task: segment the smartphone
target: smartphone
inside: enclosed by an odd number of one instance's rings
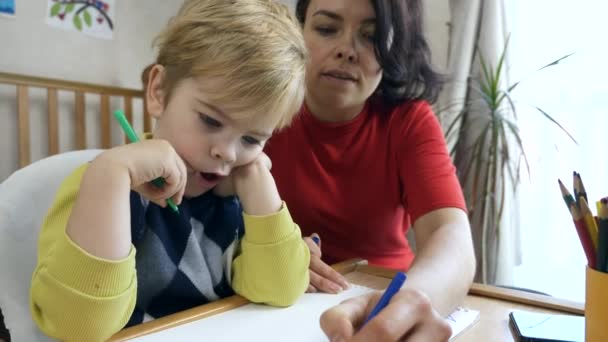
[[[584,317],[580,316],[557,314],[552,314],[524,311],[514,311],[509,314],[510,325],[517,341],[522,342],[584,342],[585,324]]]

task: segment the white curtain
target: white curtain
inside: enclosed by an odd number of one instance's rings
[[[450,44],[448,60],[448,74],[449,80],[438,103],[441,121],[445,131],[461,110],[465,102],[474,103],[477,93],[472,89],[476,85],[470,80],[480,76],[479,54],[483,55],[486,63],[496,66],[503,50],[508,33],[505,15],[504,0],[450,0],[451,22]],[[512,191],[514,184],[507,178],[500,178],[504,183],[504,197],[502,193],[496,193],[488,200],[494,203],[503,198],[504,210],[498,222],[496,214],[491,209],[475,210],[470,218],[477,261],[477,274],[475,280],[479,282],[506,285],[513,285],[513,269],[520,261],[521,257],[519,239],[519,216],[517,204],[517,191]],[[489,118],[483,111],[469,110],[463,119],[467,128],[466,133],[456,128],[461,133],[447,138],[450,149],[457,145],[456,158],[456,165],[459,169],[463,189],[471,207],[474,189],[470,183],[463,179],[463,170],[470,157],[470,147]],[[506,89],[509,84],[507,59],[500,87]],[[509,150],[514,151],[513,142],[509,141]],[[499,169],[490,171],[500,173]]]

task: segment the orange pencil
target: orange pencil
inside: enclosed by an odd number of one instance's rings
[[[582,196],[580,199],[580,213],[582,214],[585,225],[590,236],[595,250],[597,250],[598,246],[598,230],[597,223],[591,211],[590,210],[586,200]]]
[[[580,211],[576,206],[575,203],[571,203],[570,210],[577,233],[585,254],[588,262],[588,266],[595,269],[597,257],[596,256],[596,250],[593,245],[592,241],[586,226],[583,216]]]

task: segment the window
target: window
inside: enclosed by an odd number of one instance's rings
[[[605,16],[608,11],[608,0],[584,0],[575,2],[563,0],[508,0],[508,10],[511,41],[509,46],[511,81],[523,80],[513,94],[518,104],[518,121],[530,165],[530,176],[522,168],[521,201],[521,234],[523,262],[515,271],[515,285],[542,291],[557,297],[584,302],[586,260],[568,211],[560,195],[557,179],[561,179],[572,193],[572,171],[580,173],[588,194],[591,209],[596,215],[595,202],[608,194],[608,52],[606,20]],[[533,106],[538,106],[550,114],[570,132],[578,142],[578,147],[556,126],[544,118]],[[569,53],[575,53],[558,65],[536,72],[538,68]]]

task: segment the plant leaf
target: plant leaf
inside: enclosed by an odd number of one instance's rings
[[[77,31],[82,31],[82,22],[79,15],[74,15],[73,19],[73,23],[76,28],[79,30]]]
[[[481,148],[485,142],[485,138],[487,131],[489,127],[489,122],[484,129],[480,133],[475,140],[474,144],[468,149],[472,149],[472,152],[467,164],[464,165],[465,169],[463,175],[463,183],[467,183],[469,180],[469,174],[472,167],[475,162],[480,158],[480,154]]]
[[[74,3],[68,3],[66,6],[65,13],[67,14],[73,11],[74,9]]]
[[[503,66],[506,56],[506,52],[509,44],[510,36],[510,35],[506,38],[503,49],[500,56],[496,72],[496,78],[497,84],[499,79],[502,74],[502,70]],[[498,89],[498,87],[495,88]]]
[[[86,9],[83,13],[83,17],[84,21],[88,28],[92,26],[92,18],[90,14]]]
[[[478,94],[489,108],[491,108],[492,103],[493,101],[491,97],[489,89],[482,84],[481,83],[482,88],[481,89],[475,86],[476,85],[471,85],[470,88]]]
[[[508,88],[507,92],[511,93],[520,83],[520,81],[518,81],[512,85]]]
[[[510,108],[514,118],[517,119],[518,117],[516,108],[515,103],[510,94],[511,93],[506,92],[502,92],[499,101],[500,104],[504,99],[505,98],[508,100],[509,104],[509,108]]]
[[[51,8],[50,13],[50,17],[54,17],[58,15],[61,9],[61,4],[59,3],[55,3]]]
[[[539,111],[547,118],[559,127],[562,131],[566,133],[575,144],[578,145],[578,143],[570,133],[558,122],[554,119],[547,113],[545,111],[538,107],[534,107]]]
[[[445,134],[446,137],[450,136],[451,132],[452,134],[452,129],[454,128],[456,124],[460,122],[462,118],[465,113],[465,111],[461,111],[451,122]]]
[[[486,63],[480,48],[477,45],[477,49],[479,56],[479,63],[482,69],[482,71],[483,75],[482,80],[489,80],[490,78],[490,73],[487,67],[487,63]]]
[[[508,144],[505,144],[505,148],[506,152],[504,158],[503,157],[503,162],[507,162],[511,157],[509,148]],[[506,142],[507,140],[506,131],[503,123],[500,127],[501,132],[502,140]],[[511,179],[512,183],[516,182],[511,169],[512,168],[507,167],[507,170]],[[503,168],[503,178],[504,176],[504,166]]]
[[[573,55],[575,53],[570,53],[544,66],[537,70],[539,71],[549,67],[552,66],[559,64],[561,61]]]
[[[516,124],[508,120],[504,120],[504,122],[508,124],[507,125],[515,138],[526,165],[527,173],[530,174],[530,168],[527,156],[524,149],[523,142],[520,135],[519,134],[519,129]],[[518,179],[519,177],[519,171],[518,174]]]

